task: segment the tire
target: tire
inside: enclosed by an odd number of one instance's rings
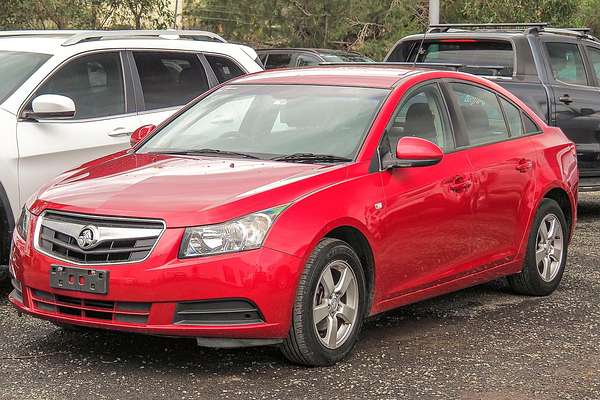
[[[555,291],[561,281],[567,259],[569,232],[565,216],[557,202],[551,199],[544,199],[541,204],[536,214],[529,237],[524,268],[520,273],[508,277],[508,281],[513,291],[519,294],[535,296],[546,296]],[[544,244],[543,235],[540,231],[543,222],[548,230],[552,220],[556,220],[560,225],[560,229],[556,229],[554,244],[557,245],[557,235],[561,235],[562,243],[559,257],[556,247],[549,248]],[[544,258],[548,256],[550,261],[540,261],[540,257]],[[555,250],[550,255],[552,248]]]
[[[332,365],[346,357],[352,350],[358,338],[367,310],[368,299],[364,272],[359,258],[355,252],[347,243],[337,239],[325,238],[319,242],[309,258],[300,280],[293,309],[292,322],[289,334],[281,346],[284,356],[293,363],[309,366],[327,366]],[[315,318],[321,318],[319,323],[315,324]],[[342,280],[347,283],[346,288],[341,284]],[[328,332],[334,332],[335,327],[335,336]]]

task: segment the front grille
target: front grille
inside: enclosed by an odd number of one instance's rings
[[[40,219],[38,223],[36,246],[38,250],[46,254],[59,259],[79,264],[100,264],[123,263],[140,261],[148,257],[164,230],[164,223],[160,221],[154,221],[77,215],[54,212],[46,212]],[[90,227],[94,230],[97,242],[94,247],[84,249],[80,247],[77,240],[83,230]]]
[[[133,324],[147,324],[148,318],[150,313],[151,303],[131,302],[118,302],[99,300],[81,299],[67,296],[57,295],[35,289],[31,289],[31,297],[34,308],[41,311],[54,313],[66,316],[98,320],[130,323]]]
[[[256,306],[245,300],[231,300],[204,301],[177,303],[174,318],[174,324],[185,325],[229,325],[259,323],[264,322]]]

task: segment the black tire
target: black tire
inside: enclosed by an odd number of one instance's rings
[[[359,258],[353,249],[344,241],[324,237],[315,248],[308,260],[298,286],[295,304],[293,308],[292,323],[289,334],[282,344],[281,349],[285,357],[293,363],[309,366],[327,366],[332,365],[346,357],[352,350],[358,338],[367,310],[368,298],[364,271]],[[335,349],[326,348],[317,336],[313,321],[313,300],[319,285],[319,279],[325,267],[335,260],[345,261],[351,268],[355,275],[358,291],[358,302],[356,320],[349,333],[345,342]]]
[[[541,204],[536,214],[529,237],[524,268],[519,274],[513,275],[508,277],[508,281],[513,291],[519,294],[535,296],[546,296],[555,291],[561,281],[567,259],[568,249],[569,228],[563,212],[557,202],[551,199],[544,199]],[[536,260],[537,234],[541,223],[545,217],[551,214],[555,215],[560,222],[563,236],[563,254],[558,272],[554,278],[548,282],[542,279]]]

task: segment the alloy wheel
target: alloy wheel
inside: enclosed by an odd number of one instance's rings
[[[553,214],[549,214],[544,217],[539,226],[537,235],[535,256],[537,268],[541,278],[546,282],[552,282],[560,270],[562,262],[564,249],[564,242],[562,226],[557,216]]]

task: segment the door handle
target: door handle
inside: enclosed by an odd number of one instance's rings
[[[109,135],[107,136],[114,137],[120,137],[131,136],[133,132],[132,131],[128,129],[123,127],[118,127],[120,128],[116,128],[107,134]]]
[[[567,93],[559,98],[559,101],[567,105],[571,104],[573,101],[569,95]]]
[[[449,185],[450,190],[454,192],[459,193],[467,191],[472,185],[472,181],[468,178],[464,176],[457,176],[455,177],[454,177]]]
[[[517,171],[522,172],[520,173],[525,173],[532,169],[533,165],[533,164],[532,160],[526,159],[522,159],[520,160],[519,160],[517,165],[516,167]]]

